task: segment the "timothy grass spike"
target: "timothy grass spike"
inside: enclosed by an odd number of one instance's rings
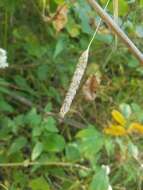
[[[65,114],[69,111],[71,104],[75,96],[77,91],[80,84],[80,82],[81,80],[87,65],[89,52],[89,49],[86,50],[82,53],[80,57],[73,76],[72,81],[69,88],[64,101],[62,106],[60,110],[60,117],[63,118],[64,118]]]
[[[73,76],[72,81],[70,85],[67,93],[61,108],[60,111],[59,116],[62,118],[64,118],[65,115],[69,110],[71,106],[73,100],[79,87],[80,83],[85,71],[87,65],[89,53],[89,50],[92,43],[99,28],[101,23],[101,19],[100,19],[96,29],[88,45],[86,50],[82,53],[77,64],[76,69]],[[108,0],[104,9],[105,10],[108,5],[110,1],[111,0]]]

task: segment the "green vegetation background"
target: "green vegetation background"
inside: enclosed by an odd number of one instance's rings
[[[138,61],[129,53],[127,48],[118,40],[117,48],[115,45],[115,38],[111,31],[103,23],[101,30],[96,36],[90,52],[89,59],[88,68],[83,80],[83,85],[89,76],[98,70],[101,76],[101,83],[94,101],[85,101],[81,88],[78,92],[68,117],[84,124],[87,129],[78,129],[65,123],[59,123],[54,116],[45,116],[46,112],[58,113],[62,104],[63,100],[80,55],[86,48],[96,27],[96,23],[99,18],[89,5],[86,0],[73,0],[69,1],[59,0],[48,1],[44,0],[0,0],[0,47],[7,50],[9,67],[5,69],[0,70],[0,175],[0,189],[17,190],[107,190],[110,184],[114,190],[142,190],[143,169],[140,164],[143,158],[142,152],[143,146],[143,141],[140,135],[126,138],[122,137],[117,138],[104,135],[102,131],[110,118],[110,113],[113,108],[119,109],[120,105],[124,105],[124,111],[132,109],[133,112],[131,120],[136,116],[140,122],[143,122],[143,87],[142,83],[143,75],[143,67],[139,65]],[[143,51],[143,1],[131,1],[119,0],[119,25],[129,36],[139,49]],[[57,8],[64,3],[67,3],[67,14],[61,22],[62,28],[60,29],[56,22],[58,17]],[[109,177],[101,165],[109,165],[111,169]],[[107,10],[109,14],[113,15],[112,2]],[[139,163],[134,157],[139,152]],[[100,2],[103,7],[107,1],[101,0]],[[3,165],[7,163],[13,163],[10,165]],[[45,165],[35,163],[45,163]]]

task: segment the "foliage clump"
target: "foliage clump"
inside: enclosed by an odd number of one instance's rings
[[[57,113],[58,113],[63,102],[65,94],[69,87],[70,81],[76,67],[77,60],[82,52],[86,49],[99,21],[99,17],[86,1],[80,0],[75,1],[53,0],[54,1],[44,0],[6,0],[0,2],[0,40],[0,53],[3,53],[3,61],[6,67],[0,70],[0,174],[0,189],[17,190],[110,190],[142,190],[143,186],[143,157],[142,153],[143,145],[142,137],[143,133],[143,100],[142,96],[143,90],[142,82],[143,70],[138,61],[132,56],[124,45],[116,37],[104,23],[102,23],[92,45],[89,55],[88,67],[69,113],[62,122]],[[135,44],[141,49],[143,44],[143,26],[142,17],[143,1],[131,1],[119,0],[118,23],[122,29],[126,32]],[[114,15],[113,3],[111,1],[107,10],[108,15]],[[98,1],[103,8],[107,2],[102,0]],[[110,112],[112,115],[112,120],[110,117]],[[2,60],[0,56],[0,65]]]

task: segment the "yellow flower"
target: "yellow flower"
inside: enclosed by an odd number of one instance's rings
[[[123,136],[127,134],[127,133],[124,127],[120,125],[115,125],[111,124],[110,126],[104,129],[104,133],[109,135],[116,136]]]
[[[112,114],[112,116],[116,122],[123,126],[126,124],[126,120],[122,114],[118,111],[117,110],[113,110],[111,114]]]
[[[129,127],[127,131],[129,132],[127,133],[137,132],[141,134],[143,134],[143,125],[139,123],[135,122],[137,123],[132,123]]]
[[[115,124],[113,123],[114,124],[109,124],[109,126],[104,129],[103,132],[108,135],[117,136],[123,136],[131,134],[134,132],[138,133],[143,134],[143,125],[137,122],[134,122],[129,125],[129,128],[127,124],[128,123],[124,116],[118,111],[117,110],[113,110],[111,113],[113,118],[114,119],[116,123]]]
[[[118,124],[110,124],[109,127],[108,127],[104,129],[104,133],[109,135],[116,136],[122,136],[127,135],[127,132],[125,128],[126,120],[122,114],[118,111],[117,110],[113,110],[111,113],[113,118],[116,122]]]

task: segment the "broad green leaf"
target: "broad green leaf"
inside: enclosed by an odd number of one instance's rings
[[[140,63],[139,62],[135,57],[131,56],[128,62],[128,66],[131,68],[137,68],[138,67]]]
[[[59,152],[63,150],[65,146],[65,142],[64,138],[60,135],[56,134],[49,134],[45,136],[43,140],[44,149],[45,151],[54,152]]]
[[[25,146],[27,143],[27,139],[24,137],[19,137],[15,140],[14,141],[11,145],[8,153],[11,154],[15,153],[19,151],[24,147],[25,147]]]
[[[76,137],[79,138],[84,139],[82,138],[87,138],[95,136],[99,136],[100,134],[95,128],[94,126],[89,126],[89,127],[80,131],[76,134]]]
[[[31,189],[32,190],[50,190],[48,183],[43,177],[38,177],[29,181],[29,186]]]
[[[32,160],[34,160],[38,158],[42,152],[43,150],[43,144],[41,142],[37,142],[34,147],[32,151],[32,155],[31,156]]]
[[[14,111],[14,108],[7,102],[3,99],[1,99],[0,102],[0,111],[10,112],[10,113]]]
[[[43,131],[43,127],[42,129],[41,125],[36,125],[38,126],[34,126],[32,130],[32,137],[37,137],[41,135]]]
[[[46,80],[48,76],[49,66],[44,64],[45,65],[40,65],[37,70],[37,75],[39,80],[42,81]]]
[[[104,169],[100,169],[93,177],[93,178],[90,185],[89,190],[108,190],[109,184],[109,180],[105,170]]]
[[[79,138],[78,145],[79,145],[79,149],[82,154],[84,154],[85,157],[90,158],[94,156],[95,156],[95,154],[101,150],[103,146],[103,139],[102,135],[98,132],[92,127],[89,127],[89,128],[82,130],[75,136],[78,138]]]
[[[66,147],[65,151],[67,160],[72,161],[76,161],[80,159],[80,152],[77,144],[73,143],[74,144],[68,144]]]
[[[46,118],[45,118],[41,125],[42,125],[43,128],[50,132],[58,132],[58,129],[56,127],[56,122],[54,118],[50,116]]]
[[[40,114],[37,114],[37,112],[35,108],[32,108],[27,114],[25,117],[25,122],[30,125],[32,126],[36,126],[40,125],[42,119]]]

